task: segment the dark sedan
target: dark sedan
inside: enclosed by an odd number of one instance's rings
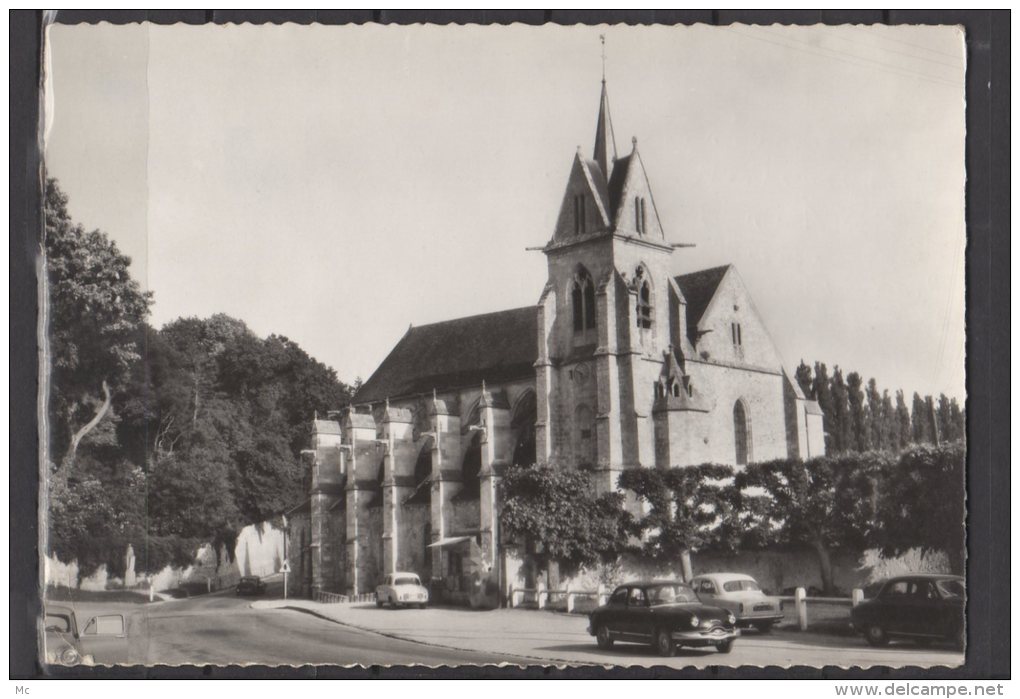
[[[910,638],[923,645],[934,640],[950,640],[962,648],[964,641],[965,583],[963,577],[948,575],[916,574],[891,578],[883,583],[876,597],[860,604],[852,609],[851,618],[854,629],[863,634],[868,643],[874,646],[886,645],[891,638]]]
[[[242,577],[237,585],[236,590],[236,595],[261,595],[265,593],[266,589],[266,585],[260,578],[252,576],[250,577]]]
[[[727,610],[702,604],[690,586],[680,581],[629,582],[616,588],[608,602],[591,613],[588,632],[596,637],[599,648],[610,649],[616,641],[650,644],[659,655],[670,656],[681,646],[705,647],[713,646],[723,653],[730,652],[734,640],[740,635],[734,615]]]

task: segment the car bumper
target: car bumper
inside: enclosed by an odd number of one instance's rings
[[[721,627],[717,627],[710,630],[675,631],[671,635],[673,640],[678,643],[691,646],[700,646],[715,645],[738,638],[740,634],[739,628],[727,629]]]
[[[786,616],[781,612],[764,612],[760,613],[755,613],[737,616],[737,624],[746,625],[763,622],[778,622],[783,620]]]

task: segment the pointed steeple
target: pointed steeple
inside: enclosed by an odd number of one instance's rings
[[[604,34],[601,38],[603,49],[602,59],[603,65],[600,105],[597,123],[594,151],[594,160],[599,165],[607,182],[611,174],[609,169],[616,157],[616,148],[609,108],[609,103],[605,77],[605,54],[604,49],[605,41]],[[612,160],[609,156],[610,147],[612,148]]]

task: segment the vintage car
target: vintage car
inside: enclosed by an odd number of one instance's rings
[[[415,606],[424,609],[428,603],[429,595],[428,591],[422,584],[418,575],[414,573],[398,572],[386,576],[383,581],[376,589],[376,606],[381,607],[388,602],[392,607]]]
[[[923,645],[935,640],[950,640],[960,648],[964,646],[966,592],[964,579],[960,576],[932,574],[914,574],[890,578],[883,583],[875,597],[859,604],[851,610],[851,622],[854,629],[863,634],[869,645],[880,646],[887,644],[890,638],[910,638]]]
[[[266,590],[266,585],[259,577],[253,576],[245,576],[240,579],[236,587],[236,594],[240,596],[245,595],[255,596],[264,594]]]
[[[735,626],[736,618],[727,610],[701,603],[691,587],[680,581],[659,581],[627,583],[616,588],[606,604],[590,613],[588,632],[595,637],[599,648],[608,650],[617,641],[649,644],[659,655],[670,656],[681,646],[703,647],[713,646],[723,653],[730,652],[733,642],[741,633]]]
[[[737,624],[744,627],[753,627],[764,633],[769,632],[773,625],[784,618],[783,604],[781,600],[766,595],[753,577],[739,573],[711,573],[694,577],[691,581],[691,585],[698,597],[703,603],[725,608],[732,612],[737,619]]]
[[[69,607],[48,604],[45,608],[44,620],[45,638],[45,657],[47,663],[67,666],[126,663],[128,644],[124,616],[117,614],[92,617],[80,631],[74,610]]]

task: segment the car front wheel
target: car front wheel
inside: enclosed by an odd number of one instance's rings
[[[865,638],[870,645],[878,647],[886,645],[889,639],[886,633],[882,627],[878,625],[873,624],[866,627],[865,632]]]
[[[378,608],[381,608],[383,605],[383,601],[379,598],[377,598],[375,603]]]
[[[596,635],[597,644],[600,649],[607,650],[613,648],[614,642],[610,635],[608,628],[604,624],[597,626]]]
[[[730,653],[732,649],[733,644],[733,640],[729,639],[717,645],[718,652],[726,654]]]
[[[659,629],[655,636],[655,648],[659,655],[663,657],[670,657],[674,655],[676,648],[675,643],[672,638],[671,633],[666,629]]]
[[[762,622],[754,624],[754,626],[760,634],[767,634],[771,632],[773,626],[773,622]]]

